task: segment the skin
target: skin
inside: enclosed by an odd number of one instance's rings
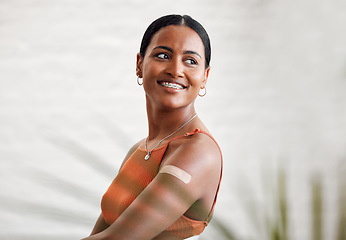
[[[84,240],[112,239],[117,240],[148,240],[152,239],[172,224],[183,214],[192,219],[203,221],[207,218],[213,203],[220,177],[221,161],[221,155],[216,143],[204,134],[196,134],[187,138],[178,139],[170,143],[164,156],[161,166],[172,165],[179,167],[191,175],[193,179],[187,184],[169,174],[159,173],[148,186],[111,226],[106,223],[101,214],[90,236]],[[185,26],[175,26],[171,25],[161,29],[153,37],[143,59],[138,53],[136,74],[143,79],[143,85],[146,95],[147,111],[149,128],[148,143],[148,149],[152,149],[160,140],[177,129],[195,114],[194,102],[201,88],[205,88],[210,69],[205,67],[204,47],[199,35],[191,29]],[[208,131],[200,119],[196,117],[187,125],[170,138],[198,129]],[[184,89],[174,89],[162,86],[162,82],[178,83]],[[142,140],[131,148],[124,161],[133,153],[138,146],[145,147],[145,141]],[[160,146],[164,145],[169,139],[162,142]]]

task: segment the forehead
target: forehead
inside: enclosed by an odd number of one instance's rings
[[[166,46],[170,47],[176,51],[190,51],[188,50],[194,51],[198,53],[202,56],[204,56],[204,46],[202,41],[199,35],[192,29],[186,26],[180,26],[170,25],[159,30],[153,37],[150,43],[148,49],[152,49],[158,46]]]

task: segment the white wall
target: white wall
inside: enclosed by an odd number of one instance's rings
[[[200,21],[209,32],[212,42],[212,70],[207,89],[209,94],[197,101],[199,115],[203,119],[223,148],[225,167],[223,183],[215,215],[241,238],[259,239],[258,230],[252,225],[245,207],[252,202],[260,213],[272,201],[261,181],[274,182],[278,166],[283,165],[287,171],[289,204],[290,232],[292,239],[308,239],[310,230],[310,178],[315,172],[322,175],[325,198],[325,234],[330,240],[335,231],[337,172],[346,156],[346,63],[345,0],[326,1],[213,0],[169,1],[59,0],[1,0],[0,8],[0,239],[78,239],[89,234],[100,210],[100,199],[113,178],[126,151],[134,142],[146,136],[147,130],[143,90],[136,84],[135,59],[143,32],[149,23],[160,16],[171,13],[188,14]],[[204,235],[204,239],[217,239],[211,226]]]

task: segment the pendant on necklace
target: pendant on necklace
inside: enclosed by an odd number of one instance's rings
[[[150,158],[151,152],[147,152],[147,153],[144,159],[147,160]]]

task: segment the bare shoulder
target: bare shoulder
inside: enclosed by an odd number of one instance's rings
[[[126,162],[129,157],[133,154],[143,141],[143,139],[141,140],[132,146],[127,153],[124,159],[123,160],[123,161],[120,168],[122,168],[122,167]]]
[[[163,165],[174,165],[183,169],[196,175],[201,175],[208,176],[212,178],[217,175],[217,179],[220,173],[222,157],[221,152],[217,144],[211,137],[204,133],[197,133],[190,136],[188,136],[180,141],[173,144],[172,149]]]
[[[221,157],[221,153],[219,148],[217,144],[213,139],[209,133],[209,135],[205,133],[201,132],[186,137],[182,142],[178,143],[180,145],[174,150],[178,153],[182,153],[187,156],[188,156],[190,160],[187,159],[183,160],[192,163],[196,163],[200,165],[205,165],[213,164],[220,161]]]

